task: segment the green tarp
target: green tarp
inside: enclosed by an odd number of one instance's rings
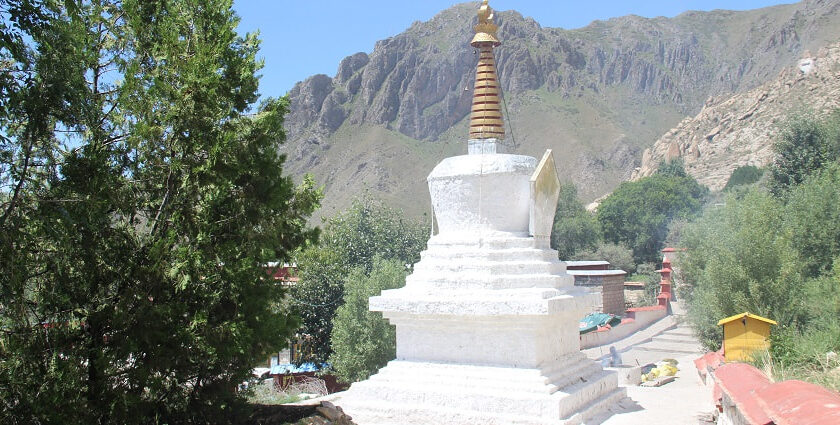
[[[621,322],[621,318],[612,314],[600,313],[591,313],[580,320],[579,329],[580,334],[584,334],[595,330],[599,327],[604,326],[608,324],[613,327],[618,326]]]

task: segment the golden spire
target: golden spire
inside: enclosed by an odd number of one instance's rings
[[[480,50],[474,90],[469,135],[469,139],[504,139],[505,133],[502,118],[499,87],[493,52],[493,48],[501,44],[496,35],[497,26],[493,22],[493,11],[488,4],[488,0],[483,0],[478,12],[478,23],[474,28],[476,33],[470,45]]]

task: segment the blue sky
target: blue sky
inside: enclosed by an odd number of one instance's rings
[[[376,41],[401,33],[415,21],[426,21],[439,12],[459,2],[450,0],[342,0],[235,0],[234,8],[241,17],[240,32],[250,32],[259,29],[263,42],[260,54],[265,60],[260,92],[268,96],[282,96],[298,82],[313,74],[321,73],[333,76],[341,59],[358,51],[371,52]],[[595,20],[633,14],[648,17],[664,16],[671,17],[688,10],[705,10],[722,9],[743,10],[793,2],[789,0],[649,0],[639,1],[617,0],[490,0],[490,5],[497,10],[515,9],[524,15],[532,17],[544,27],[580,28]],[[476,8],[481,2],[475,0]]]

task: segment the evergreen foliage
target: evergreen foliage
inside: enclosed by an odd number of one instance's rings
[[[700,185],[693,178],[658,174],[632,182],[624,182],[608,197],[599,206],[597,216],[605,241],[617,244],[623,243],[632,249],[635,264],[660,261],[659,255],[668,232],[668,224],[675,218],[691,217],[701,211],[708,189]]]
[[[572,184],[565,184],[561,186],[551,237],[551,247],[557,250],[559,258],[565,260],[574,258],[577,252],[594,250],[600,238],[598,226],[593,214],[589,213],[578,199],[576,187]]]
[[[326,363],[332,352],[330,338],[336,310],[343,302],[347,277],[355,268],[369,274],[374,267],[374,258],[380,257],[384,260],[395,260],[404,265],[412,265],[416,263],[428,237],[428,230],[418,222],[404,218],[400,212],[385,206],[380,202],[366,197],[355,201],[349,209],[329,221],[321,236],[319,245],[310,245],[296,256],[301,281],[292,289],[292,297],[302,321],[300,335],[303,343],[300,362]]]
[[[276,147],[284,138],[283,117],[289,105],[285,99],[269,99],[249,114],[257,98],[259,41],[254,35],[238,36],[230,0],[36,2],[3,0],[2,55],[10,70],[0,78],[2,142],[0,146],[0,332],[0,423],[219,423],[233,421],[241,400],[233,389],[248,376],[253,365],[286,340],[297,324],[288,311],[280,309],[284,291],[266,278],[264,264],[288,259],[295,248],[318,235],[305,225],[320,196],[309,179],[297,188],[281,173],[283,160]]]
[[[407,273],[405,265],[397,260],[383,260],[377,256],[368,275],[361,266],[354,268],[346,278],[344,302],[336,311],[331,338],[333,353],[330,357],[330,363],[338,377],[344,382],[354,382],[366,379],[396,356],[396,340],[394,327],[385,320],[380,312],[372,312],[368,310],[369,298],[380,294],[383,290],[398,288],[404,286]]]

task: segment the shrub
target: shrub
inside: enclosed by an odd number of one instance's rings
[[[753,184],[759,181],[764,174],[764,170],[751,165],[746,165],[737,168],[733,171],[723,190],[724,191],[729,191],[735,187]]]
[[[782,131],[780,139],[774,144],[775,158],[770,168],[771,173],[770,186],[774,194],[781,195],[790,188],[803,182],[808,176],[821,168],[830,161],[837,158],[838,152],[837,132],[836,125],[839,115],[835,114],[830,120],[820,121],[811,117],[793,117]]]
[[[293,287],[291,297],[302,319],[301,333],[306,336],[300,362],[325,363],[332,353],[330,338],[336,310],[343,302],[346,278],[353,269],[360,268],[366,275],[374,267],[374,258],[392,259],[402,264],[413,264],[417,261],[428,237],[428,230],[419,222],[405,218],[400,211],[388,207],[378,201],[366,197],[355,201],[349,209],[330,220],[320,239],[320,245],[311,245],[296,255],[301,280]]]

